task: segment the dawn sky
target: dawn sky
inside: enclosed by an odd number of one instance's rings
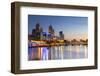
[[[32,33],[32,29],[35,28],[36,23],[39,22],[41,27],[42,27],[44,32],[48,32],[48,26],[51,24],[53,27],[56,35],[59,36],[59,31],[63,31],[65,38],[66,39],[70,40],[75,39],[79,40],[80,39],[87,39],[88,33],[88,17],[82,17],[68,16],[51,16],[37,15],[28,15],[28,33],[31,34]]]

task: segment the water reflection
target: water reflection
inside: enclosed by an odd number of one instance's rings
[[[32,48],[28,48],[28,60],[50,60],[65,59],[74,59],[87,58],[88,56],[88,47],[86,45],[82,45],[78,46],[78,45],[73,46],[69,45],[70,46],[61,46],[47,47],[40,47],[36,48],[38,47]]]

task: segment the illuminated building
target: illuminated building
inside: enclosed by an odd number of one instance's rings
[[[64,36],[63,31],[60,31],[59,33],[60,39],[64,39]]]
[[[46,32],[43,32],[43,40],[46,40],[47,35]]]
[[[48,29],[48,31],[49,33],[54,35],[54,30],[51,24]]]
[[[33,38],[32,39],[36,40],[40,40],[42,37],[42,35],[41,35],[43,31],[42,26],[41,28],[39,23],[37,23],[35,29],[32,30],[32,36]]]

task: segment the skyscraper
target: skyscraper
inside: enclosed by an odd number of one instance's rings
[[[36,39],[39,40],[40,40],[41,36],[41,31],[40,24],[38,22],[36,25]]]
[[[49,33],[54,35],[54,30],[51,24],[48,29],[48,31]]]
[[[60,31],[59,33],[60,39],[64,39],[64,36],[63,31]]]
[[[36,32],[40,32],[40,24],[38,22],[36,25]]]

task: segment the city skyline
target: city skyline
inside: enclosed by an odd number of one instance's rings
[[[48,28],[51,24],[54,29],[56,36],[59,36],[59,31],[63,31],[64,35],[65,35],[65,39],[69,40],[76,39],[78,40],[83,39],[88,39],[88,33],[87,35],[88,31],[88,18],[86,17],[80,17],[66,16],[51,16],[37,15],[29,15],[28,18],[28,34],[31,34],[32,33],[32,29],[36,27],[35,26],[38,22],[42,28],[43,28],[44,32],[48,32]]]

